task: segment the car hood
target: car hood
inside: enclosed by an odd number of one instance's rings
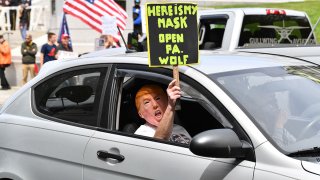
[[[302,167],[307,171],[315,174],[320,175],[320,156],[316,156],[318,157],[305,157],[303,161],[302,162]]]

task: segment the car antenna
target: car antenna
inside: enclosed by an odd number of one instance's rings
[[[117,25],[117,28],[120,34],[126,48],[126,53],[130,53],[137,52],[134,50],[128,49],[127,43],[126,42],[121,31],[120,30],[120,29]]]
[[[311,32],[310,33],[304,45],[308,45],[307,44],[311,37],[316,28],[320,21],[320,17],[319,17],[316,23],[313,27]]]

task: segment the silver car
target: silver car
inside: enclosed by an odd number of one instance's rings
[[[88,54],[77,59],[51,62],[45,64],[38,76],[24,86],[7,101],[0,111],[0,179],[23,180],[54,180],[61,179],[72,180],[143,179],[185,180],[208,179],[320,179],[320,66],[312,63],[286,57],[248,53],[200,52],[200,65],[179,67],[181,84],[183,94],[179,104],[180,108],[176,110],[175,123],[184,127],[192,137],[191,143],[187,145],[141,136],[134,134],[136,128],[145,123],[137,114],[134,104],[135,91],[145,83],[157,83],[165,88],[172,79],[172,71],[171,67],[159,68],[148,68],[147,53],[135,53],[127,54],[115,51],[107,55]]]

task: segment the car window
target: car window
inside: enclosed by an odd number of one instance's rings
[[[274,15],[246,15],[244,18],[241,34],[240,33],[239,47],[272,47],[276,45],[286,45],[284,46],[293,45],[304,45],[311,31],[311,28],[307,17],[296,16]],[[313,36],[308,42],[308,44],[317,44]]]
[[[211,16],[205,16],[201,17],[200,23],[199,38],[199,49],[214,49],[221,48],[222,44],[223,37],[225,29],[227,23],[228,17],[227,15],[215,15]]]
[[[88,69],[84,70],[78,70],[60,74],[53,77],[43,82],[34,89],[34,92],[36,109],[43,115],[57,119],[63,120],[74,123],[77,123],[85,125],[96,126],[97,122],[97,118],[98,104],[100,93],[100,86],[102,83],[104,69]]]
[[[294,152],[299,150],[308,149],[319,146],[319,135],[320,129],[319,120],[320,82],[319,67],[315,66],[285,66],[279,67],[258,68],[249,70],[243,70],[218,74],[212,74],[208,76],[215,78],[219,84],[225,88],[230,94],[249,115],[270,141],[276,144],[283,150],[287,152]]]
[[[211,129],[215,129],[227,127],[232,127],[232,126],[213,104],[211,104],[207,98],[190,85],[181,80],[182,97],[179,104],[181,108],[176,112],[174,123],[183,127],[189,133],[191,137],[201,132]],[[165,91],[172,78],[168,76],[160,75],[157,78],[154,74],[149,76],[146,72],[140,72],[144,75],[139,74],[138,70],[136,74],[131,72],[128,74],[124,75],[119,96],[118,116],[115,130],[131,135],[133,135],[138,128],[145,123],[145,120],[139,117],[135,104],[135,95],[139,88],[145,84],[157,84]]]

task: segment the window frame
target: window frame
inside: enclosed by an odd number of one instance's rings
[[[206,31],[211,29],[211,27],[208,27],[206,28],[207,25],[211,26],[213,24],[207,22],[210,21],[215,21],[219,20],[220,21],[225,20],[224,28],[224,32],[221,44],[221,46],[216,48],[217,49],[221,49],[223,44],[224,39],[226,32],[225,34],[227,27],[230,16],[229,14],[225,13],[221,14],[217,14],[207,15],[201,15],[200,18],[198,26],[199,28],[199,48],[203,50],[204,42],[205,44],[204,39],[206,35]],[[207,29],[208,28],[210,29]]]
[[[111,65],[109,64],[91,64],[87,65],[82,65],[75,67],[64,69],[61,70],[51,74],[34,84],[31,88],[31,109],[34,114],[39,117],[56,122],[74,126],[88,129],[92,129],[94,130],[98,128],[101,117],[101,108],[102,110],[101,103],[102,99],[104,99],[106,88],[105,89],[106,83],[110,77],[110,73]],[[85,124],[77,123],[51,116],[43,113],[39,111],[37,105],[36,106],[35,91],[36,87],[46,82],[51,80],[52,78],[75,71],[88,70],[88,69],[92,70],[97,69],[102,69],[100,76],[99,82],[98,83],[96,92],[100,95],[100,98],[97,103],[98,109],[96,120],[96,125],[94,126],[87,125]]]
[[[226,119],[233,127],[234,132],[238,135],[240,139],[244,140],[252,144],[252,143],[249,137],[236,120],[223,104],[211,93],[202,85],[195,80],[191,77],[184,74],[180,73],[180,81],[184,82],[203,94],[209,101]],[[118,110],[119,103],[109,104],[114,106],[116,106],[112,108],[117,112],[112,111],[111,108],[108,109],[109,114],[114,114],[112,118],[108,119],[108,121],[113,121],[113,123],[108,123],[109,126],[101,126],[98,131],[130,137],[140,139],[156,142],[159,142],[172,145],[184,147],[188,148],[189,145],[180,144],[168,141],[156,139],[151,137],[147,137],[133,134],[129,134],[115,129],[115,126],[118,120],[119,119],[115,119],[120,112],[120,107]],[[116,69],[120,69],[124,71],[131,72],[129,71],[136,72],[143,72],[140,74],[157,74],[159,77],[164,76],[168,78],[172,77],[172,70],[164,68],[150,68],[146,65],[126,64],[115,64],[113,67],[112,74],[109,75],[114,79],[117,74]],[[119,96],[121,97],[120,91],[115,96],[111,96],[119,100]],[[113,84],[113,79],[112,81],[111,78],[109,83]],[[114,89],[110,90],[115,92]],[[250,157],[251,159],[255,157]]]

